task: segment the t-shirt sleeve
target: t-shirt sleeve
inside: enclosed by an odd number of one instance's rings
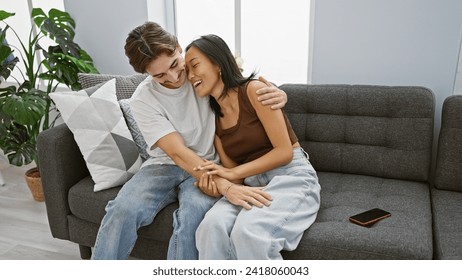
[[[133,116],[148,146],[150,149],[154,149],[158,140],[168,134],[176,131],[175,129],[164,113],[158,108],[152,105],[147,103],[140,100],[135,100],[130,101],[130,105]]]

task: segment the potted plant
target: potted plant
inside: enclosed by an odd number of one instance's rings
[[[14,81],[13,85],[0,86],[0,147],[12,165],[21,166],[34,162],[37,167],[33,176],[37,177],[39,162],[37,157],[36,142],[39,132],[53,126],[59,115],[57,114],[50,120],[50,113],[56,109],[50,98],[48,93],[55,91],[58,85],[63,84],[73,90],[81,89],[77,73],[98,73],[90,56],[74,41],[75,29],[75,22],[68,13],[52,8],[47,15],[39,8],[34,8],[31,13],[31,17],[34,23],[27,38],[21,38],[5,20],[15,14],[0,10],[0,20],[4,25],[0,27],[0,77],[5,80],[11,77]],[[35,200],[44,201],[40,183],[38,192],[31,188]],[[19,46],[8,45],[7,34],[16,37],[19,42]],[[11,75],[16,67],[20,74],[19,78]],[[43,45],[43,41],[48,41],[48,46]],[[27,170],[26,174],[33,173]],[[22,64],[23,68],[17,67]]]

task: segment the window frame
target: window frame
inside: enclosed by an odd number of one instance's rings
[[[308,31],[309,32],[308,36],[307,65],[307,76],[305,82],[309,84],[312,82],[313,54],[314,23],[315,13],[316,0],[309,0],[310,10],[310,17]],[[241,8],[242,7],[241,2],[243,0],[234,0],[234,31],[235,29],[234,37],[235,41],[234,44],[234,48],[236,55],[240,55],[242,52],[242,43]],[[173,31],[178,38],[177,19],[177,1],[175,0],[171,1],[165,0],[166,8],[166,13],[168,29],[167,30]]]

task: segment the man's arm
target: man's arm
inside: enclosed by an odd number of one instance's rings
[[[253,205],[258,207],[269,206],[270,202],[272,199],[270,195],[265,192],[262,188],[254,188],[232,183],[226,179],[219,177],[215,177],[206,184],[209,188],[200,188],[204,193],[211,196],[218,197],[222,195],[227,195],[228,200],[235,205],[240,205],[249,211]],[[168,134],[157,141],[157,146],[161,148],[177,165],[200,181],[203,173],[208,170],[194,170],[194,166],[199,166],[203,161],[196,153],[185,146],[182,137],[176,132]],[[203,175],[207,177],[209,175]]]
[[[259,80],[267,85],[267,87],[257,90],[257,95],[259,95],[258,100],[259,101],[264,105],[271,105],[271,109],[280,109],[284,107],[287,102],[287,94],[283,91],[278,88],[271,83],[267,81],[264,77],[260,76]]]
[[[192,150],[185,146],[183,139],[180,134],[176,132],[172,132],[159,139],[156,144],[160,148],[181,168],[187,172],[199,181],[202,175],[205,171],[199,170],[197,171],[193,168],[202,164],[203,160]],[[217,188],[210,188],[206,193],[208,195],[217,197],[221,195],[220,194]],[[221,180],[219,184],[225,184],[225,181]]]

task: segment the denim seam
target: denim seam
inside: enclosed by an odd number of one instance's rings
[[[172,237],[174,249],[173,250],[173,259],[176,260],[178,259],[178,227],[174,227],[174,231]],[[179,215],[179,214],[181,207],[177,207],[179,208],[173,213],[176,215],[176,220],[178,225],[182,225],[182,221],[180,219],[181,215]],[[181,183],[178,184],[177,188],[185,181],[191,177],[191,175],[185,171],[183,171],[183,177]]]
[[[178,259],[178,231],[176,226],[175,229],[172,238],[173,236],[173,243],[174,247],[173,254],[173,258],[174,260]],[[181,223],[181,221],[178,221],[180,215],[178,215],[178,213],[180,210],[180,208],[179,207],[175,213],[177,215],[176,220],[179,222],[176,223]]]
[[[287,223],[302,203],[303,201],[303,199],[299,199],[298,203],[291,209],[290,208],[290,212],[287,216],[283,217],[282,221],[276,226],[275,226],[271,232],[271,239],[272,246],[271,244],[272,249],[270,250],[274,251],[276,250],[276,246],[275,237],[278,232],[282,230]],[[304,197],[306,197],[308,195],[304,192],[305,193]],[[280,252],[277,253],[280,254]]]

